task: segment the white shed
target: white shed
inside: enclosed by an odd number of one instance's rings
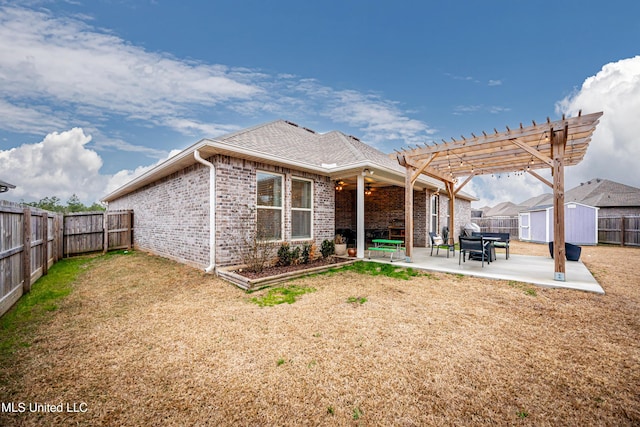
[[[566,202],[564,206],[565,210],[565,242],[577,245],[596,245],[598,242],[598,208],[596,207],[574,202]],[[553,217],[553,205],[543,205],[534,207],[519,213],[519,239],[523,241],[527,241],[539,243],[547,243],[553,240],[554,230]]]

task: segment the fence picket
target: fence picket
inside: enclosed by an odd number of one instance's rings
[[[32,283],[47,272],[52,265],[64,256],[76,255],[98,251],[132,247],[133,226],[132,211],[86,212],[61,215],[35,208],[23,207],[16,203],[0,201],[0,317],[24,294],[30,291]],[[104,226],[109,220],[116,225],[107,233]],[[114,239],[108,238],[111,232]]]

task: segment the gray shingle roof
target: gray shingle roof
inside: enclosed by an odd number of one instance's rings
[[[337,131],[333,131],[321,134],[284,120],[278,120],[238,131],[215,138],[206,138],[202,140],[161,164],[148,171],[106,196],[103,200],[108,201],[113,200],[140,187],[194,163],[193,152],[198,149],[205,157],[220,152],[241,156],[259,161],[263,160],[328,174],[338,173],[367,165],[380,168],[388,176],[398,177],[395,181],[404,182],[405,169],[388,155],[362,142],[356,138]],[[423,174],[418,180],[421,184],[440,189],[443,185],[438,181]],[[473,196],[461,191],[457,197],[472,200]]]
[[[640,207],[640,189],[620,183],[612,181],[606,179],[594,178],[568,191],[565,196],[565,201],[573,201],[597,207]]]
[[[217,138],[214,140],[233,146],[275,156],[287,160],[315,165],[319,167],[325,164],[336,164],[336,166],[344,166],[366,160],[394,169],[405,171],[397,162],[391,159],[384,153],[364,143],[353,137],[338,131],[333,131],[322,134],[314,132],[287,121],[277,120]]]

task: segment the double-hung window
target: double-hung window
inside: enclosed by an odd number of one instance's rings
[[[439,233],[438,227],[439,207],[439,196],[434,194],[431,198],[431,231],[437,233]]]
[[[257,231],[259,240],[281,240],[283,235],[283,176],[281,175],[264,172],[257,172]]]
[[[291,239],[310,239],[312,236],[312,221],[313,199],[312,181],[298,178],[292,178],[291,183]]]

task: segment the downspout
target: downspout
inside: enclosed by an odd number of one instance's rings
[[[209,196],[210,204],[210,236],[209,240],[210,260],[210,264],[204,271],[208,273],[214,272],[216,267],[216,257],[215,253],[216,249],[216,179],[215,167],[212,163],[205,160],[201,157],[199,151],[195,149],[194,154],[195,160],[209,168],[210,172],[210,192]]]

